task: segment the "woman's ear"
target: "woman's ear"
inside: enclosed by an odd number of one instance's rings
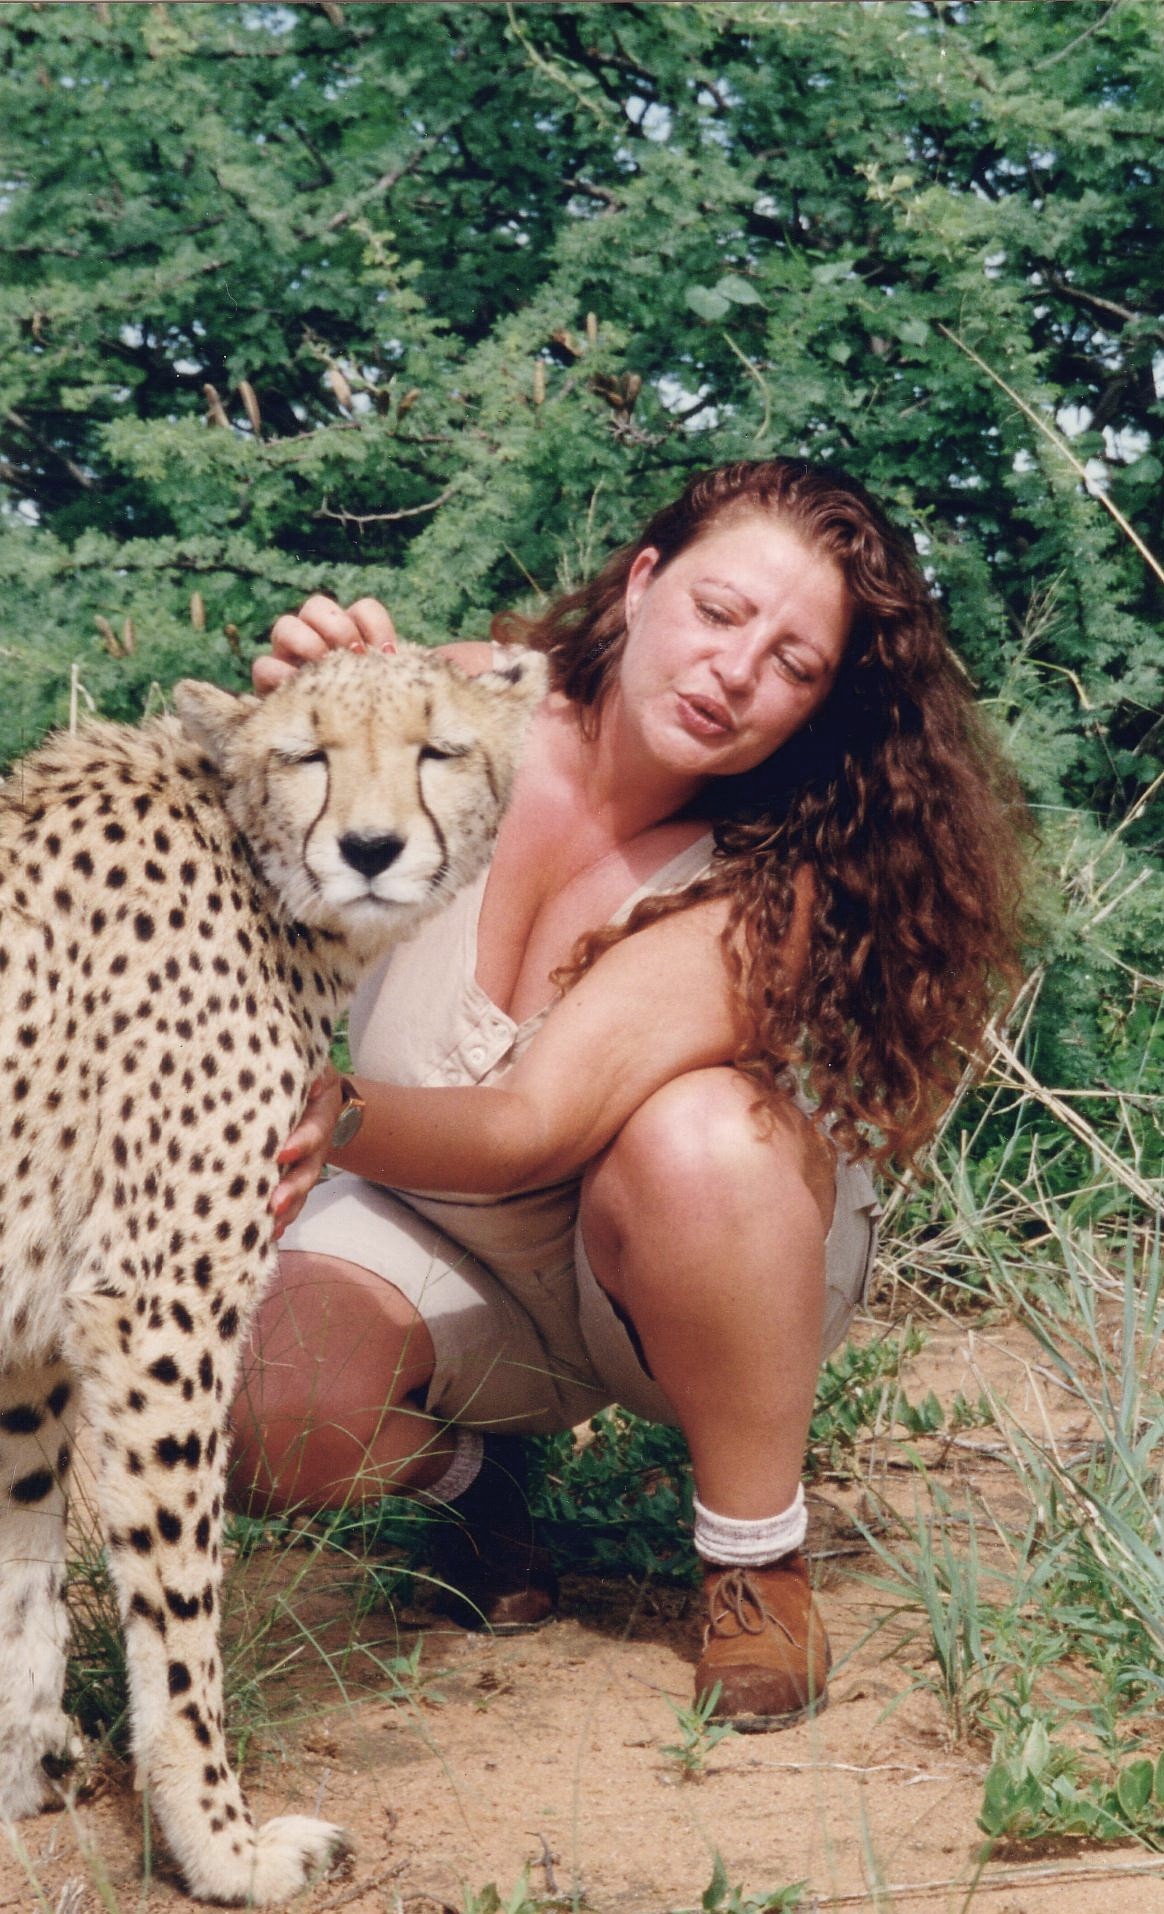
[[[654,572],[660,556],[658,548],[646,547],[637,553],[628,574],[624,603],[624,617],[628,623],[639,603]]]

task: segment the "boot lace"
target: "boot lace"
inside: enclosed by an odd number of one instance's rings
[[[791,1644],[795,1642],[794,1631],[768,1607],[746,1569],[733,1569],[725,1572],[716,1582],[709,1607],[709,1618],[704,1631],[704,1645],[721,1633],[724,1623],[734,1623],[739,1633],[758,1636],[769,1626],[777,1628]]]

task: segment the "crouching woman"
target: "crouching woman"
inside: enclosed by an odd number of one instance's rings
[[[988,742],[912,550],[859,484],[797,459],[730,464],[695,479],[586,585],[533,619],[496,619],[493,643],[451,648],[465,670],[486,668],[515,640],[546,652],[552,672],[488,872],[367,982],[351,1015],[353,1077],[326,1076],[283,1152],[281,1277],[264,1305],[235,1419],[238,1482],[260,1506],[333,1506],[402,1489],[449,1505],[460,1518],[443,1572],[469,1616],[499,1629],[534,1624],[552,1612],[556,1592],[521,1495],[520,1435],[568,1428],[610,1402],[683,1429],[695,1473],[695,1546],[705,1565],[706,1628],[696,1698],[719,1688],[716,1715],[749,1727],[779,1727],[824,1704],[830,1650],[806,1575],[801,1469],[819,1362],[843,1338],[872,1264],[878,1203],[868,1166],[910,1160],[926,1141],[1016,968],[1023,810],[1014,780]],[[260,691],[332,645],[395,643],[383,606],[315,599],[277,623],[254,678]],[[306,1198],[326,1161],[342,1171]]]

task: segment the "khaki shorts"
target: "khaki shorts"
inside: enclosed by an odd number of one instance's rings
[[[473,1206],[469,1219],[479,1252],[473,1255],[423,1212],[449,1207],[428,1199],[404,1197],[343,1172],[317,1187],[296,1223],[283,1237],[282,1249],[339,1257],[377,1274],[409,1298],[431,1335],[437,1359],[424,1407],[435,1417],[491,1429],[546,1433],[572,1427],[613,1402],[652,1421],[675,1424],[678,1419],[653,1377],[645,1370],[626,1327],[593,1273],[574,1213],[565,1225],[545,1232],[534,1254],[484,1259],[482,1241],[493,1223],[498,1240],[514,1234],[515,1210],[542,1195]],[[876,1249],[878,1206],[869,1176],[861,1167],[842,1161],[838,1167],[834,1218],[826,1244],[826,1304],[821,1359],[842,1342],[867,1287]]]

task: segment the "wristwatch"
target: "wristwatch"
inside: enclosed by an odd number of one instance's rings
[[[341,1110],[333,1129],[330,1147],[334,1150],[342,1149],[354,1141],[362,1125],[366,1105],[366,1101],[349,1077],[341,1076],[340,1083],[342,1102]]]

